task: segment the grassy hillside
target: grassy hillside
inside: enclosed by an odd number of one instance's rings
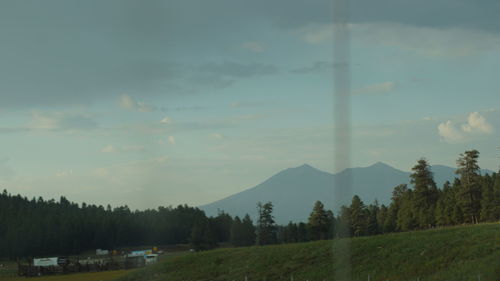
[[[500,280],[500,224],[484,224],[475,226],[457,227],[435,230],[392,234],[369,237],[355,238],[351,240],[352,256],[352,272],[353,280],[367,280],[369,274],[372,280],[444,280]],[[319,241],[306,243],[258,247],[221,249],[167,259],[156,265],[136,271],[119,279],[123,281],[155,280],[244,280],[245,276],[250,280],[290,280],[293,274],[293,280],[333,280],[335,252],[339,245],[339,241]]]

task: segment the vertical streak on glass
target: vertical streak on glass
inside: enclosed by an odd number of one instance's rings
[[[334,91],[334,156],[334,165],[337,172],[344,170],[350,167],[350,143],[351,139],[350,120],[350,80],[349,57],[349,29],[348,20],[349,16],[348,5],[348,0],[334,0],[333,11],[334,31],[333,35],[334,45],[333,53],[334,67],[333,75]],[[335,280],[340,281],[351,280],[351,248],[350,239],[346,238],[336,239],[334,250],[334,262]],[[335,177],[334,187],[334,203],[338,210],[340,206],[350,201],[352,194],[351,177],[350,173],[343,173],[342,177],[339,176]],[[339,222],[336,226],[339,237],[349,237],[349,231],[348,224]]]

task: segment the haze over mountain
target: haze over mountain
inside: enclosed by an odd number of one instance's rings
[[[209,215],[216,215],[220,210],[233,215],[244,216],[247,212],[255,219],[257,212],[256,205],[258,201],[263,202],[271,201],[274,206],[274,214],[277,222],[283,224],[289,221],[306,221],[315,201],[320,200],[329,209],[337,211],[342,204],[349,204],[353,195],[359,195],[366,205],[377,200],[381,204],[389,204],[393,189],[397,184],[409,183],[409,177],[411,173],[396,169],[382,162],[378,162],[370,166],[347,169],[336,174],[325,172],[306,164],[295,168],[290,168],[280,172],[254,187],[228,197],[199,207]],[[432,169],[436,183],[440,188],[446,180],[452,182],[455,177],[455,168],[435,164]],[[342,192],[342,186],[334,186],[341,185],[348,177],[350,172],[352,179],[352,194]],[[342,197],[342,199],[334,198],[334,193]],[[482,172],[492,173],[484,169]]]

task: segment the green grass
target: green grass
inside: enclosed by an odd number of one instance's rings
[[[481,281],[500,280],[500,224],[483,224],[474,226],[465,226],[414,232],[390,234],[339,241],[326,241],[257,247],[221,249],[169,258],[155,265],[134,272],[117,279],[121,281],[158,280],[180,281],[209,280],[244,280],[246,275],[249,281],[256,280],[290,280],[292,276],[295,281],[333,280],[336,272],[333,263],[339,260],[335,253],[339,252],[342,243],[349,242],[351,246],[352,280],[367,280],[369,274],[372,280],[443,280],[478,280],[478,274]]]

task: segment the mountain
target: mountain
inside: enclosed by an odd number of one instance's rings
[[[388,204],[394,187],[399,184],[409,184],[410,173],[396,169],[382,162],[379,162],[367,167],[350,168],[336,174],[325,172],[306,164],[295,168],[290,168],[280,172],[254,187],[206,205],[200,206],[208,216],[215,216],[221,210],[231,215],[243,217],[247,212],[254,220],[257,214],[256,203],[271,201],[274,206],[275,219],[279,224],[284,224],[291,220],[295,222],[306,221],[316,200],[320,200],[328,209],[337,211],[341,205],[350,204],[353,195],[358,195],[366,204],[373,203],[376,199],[381,204]],[[436,183],[440,188],[446,180],[452,182],[455,176],[455,168],[439,165],[433,165],[432,169]],[[349,175],[352,180],[352,193],[344,192]]]

